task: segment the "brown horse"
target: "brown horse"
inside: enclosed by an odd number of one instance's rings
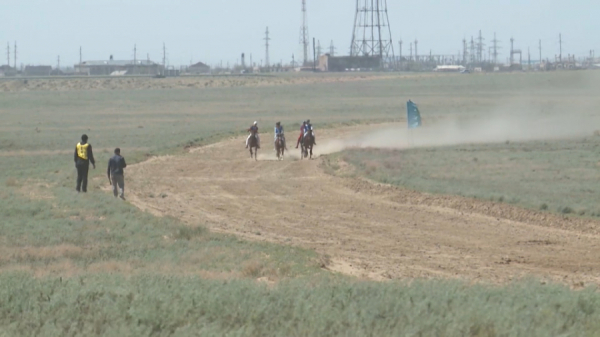
[[[275,147],[277,154],[278,161],[279,160],[283,160],[284,156],[285,148],[285,139],[283,136],[279,135],[278,135],[275,142]]]
[[[309,131],[304,137],[301,144],[301,159],[308,157],[310,154],[310,159],[312,159],[314,142],[314,138],[312,132],[313,131]]]
[[[251,158],[255,157],[253,158],[256,160],[257,160],[258,148],[258,140],[256,134],[252,134],[248,142],[248,146],[250,153]],[[254,147],[254,151],[253,153],[253,149]]]

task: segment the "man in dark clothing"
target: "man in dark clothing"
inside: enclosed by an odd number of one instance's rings
[[[124,158],[120,154],[120,148],[116,148],[114,151],[114,156],[109,159],[107,171],[108,178],[113,187],[113,193],[116,198],[118,195],[121,199],[125,200],[124,195],[124,171],[123,169],[127,166]]]
[[[95,162],[94,158],[91,144],[87,143],[89,137],[85,134],[81,136],[81,141],[77,144],[75,149],[74,156],[75,166],[77,170],[77,183],[76,188],[77,192],[87,192],[87,188],[89,165],[91,161],[92,164],[95,170]]]

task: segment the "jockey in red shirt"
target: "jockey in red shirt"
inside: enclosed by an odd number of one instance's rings
[[[303,121],[300,128],[300,134],[297,141],[296,149],[297,149],[302,139],[305,132],[306,121]]]

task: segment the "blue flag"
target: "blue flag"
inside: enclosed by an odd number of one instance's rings
[[[411,129],[420,127],[422,125],[420,113],[417,105],[410,100],[407,103],[407,116],[408,128]]]

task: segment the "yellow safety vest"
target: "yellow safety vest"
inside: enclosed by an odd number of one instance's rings
[[[77,154],[79,158],[86,160],[88,159],[88,152],[87,150],[89,146],[87,143],[82,145],[81,143],[78,143],[76,147],[77,151]]]

